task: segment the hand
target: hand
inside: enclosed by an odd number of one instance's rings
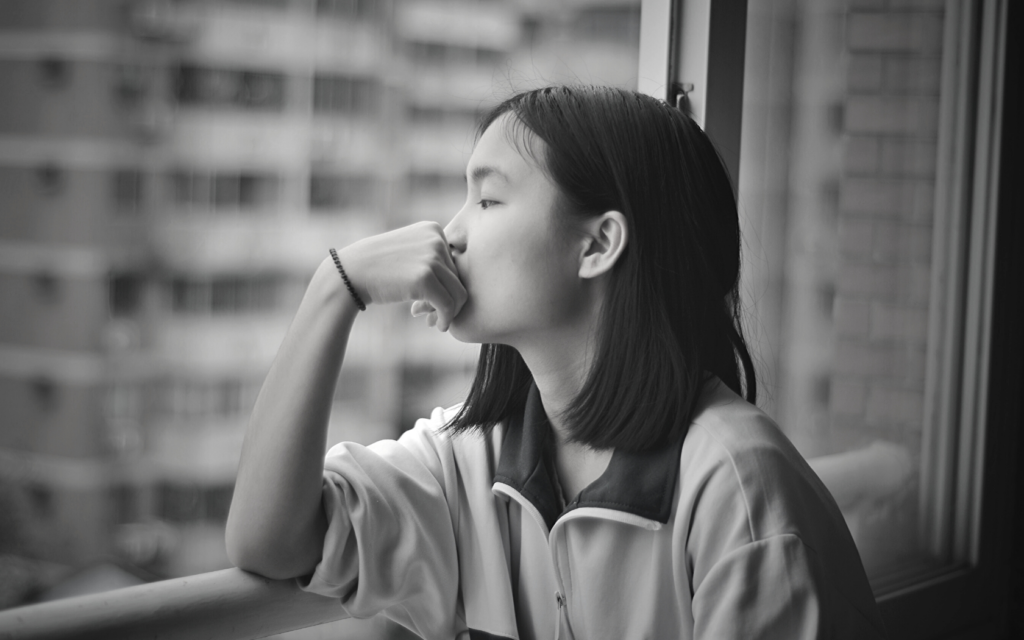
[[[414,318],[425,316],[427,325],[432,327],[437,325],[438,315],[436,311],[430,303],[424,300],[417,300],[413,302],[411,309],[411,313]]]
[[[445,332],[466,301],[467,293],[460,279],[441,226],[432,222],[420,222],[389,232],[361,240],[339,251],[341,260],[352,284],[366,304],[414,301],[413,315],[428,314],[428,323]]]

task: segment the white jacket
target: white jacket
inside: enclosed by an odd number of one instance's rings
[[[551,431],[534,388],[522,418],[483,434],[448,436],[437,431],[455,412],[438,410],[396,440],[365,446],[344,443],[331,449],[325,463],[324,505],[329,521],[322,558],[313,575],[299,582],[305,589],[337,598],[352,617],[368,617],[381,611],[426,639],[602,639],[872,639],[884,637],[883,625],[852,538],[831,496],[789,441],[766,415],[715,381],[683,441],[669,449],[641,454],[615,452],[606,472],[563,509],[549,456],[544,454]]]

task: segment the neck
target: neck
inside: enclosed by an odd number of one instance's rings
[[[571,443],[565,413],[581,390],[591,368],[596,352],[600,313],[604,300],[604,281],[581,281],[582,288],[576,300],[575,311],[571,316],[564,316],[548,330],[528,335],[521,335],[511,344],[519,353],[530,371],[539,392],[543,407],[554,432],[557,446],[561,448]]]
[[[566,445],[569,441],[569,431],[565,417],[566,412],[582,388],[593,361],[595,348],[595,333],[593,323],[566,330],[540,344],[518,347],[519,352],[530,371],[537,387],[545,411],[559,445]]]

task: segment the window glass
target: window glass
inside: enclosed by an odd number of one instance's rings
[[[140,213],[143,201],[143,175],[139,170],[128,169],[115,171],[112,176],[112,194],[116,213],[126,215],[134,215]]]
[[[138,273],[117,273],[111,275],[109,281],[109,301],[111,314],[116,317],[132,316],[139,312],[142,301],[144,282]]]
[[[760,359],[764,404],[832,491],[848,522],[876,591],[884,592],[889,582],[909,568],[941,565],[951,560],[949,545],[933,544],[941,527],[928,515],[948,499],[948,482],[935,475],[942,462],[935,457],[935,441],[945,438],[933,407],[957,387],[942,387],[940,361],[955,346],[938,330],[946,319],[939,297],[959,271],[949,255],[934,249],[945,236],[958,233],[936,198],[941,146],[951,143],[938,118],[952,91],[943,80],[946,18],[942,1],[890,6],[882,3],[769,1],[749,4],[739,195],[745,246],[745,303],[754,312],[747,330]]]
[[[270,110],[280,110],[284,105],[285,75],[281,73],[257,71],[242,69],[231,69],[207,67],[190,64],[182,64],[176,71],[173,78],[174,96],[179,104],[186,106],[194,106]]]

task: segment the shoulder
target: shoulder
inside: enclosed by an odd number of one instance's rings
[[[713,603],[729,601],[727,594],[745,594],[751,585],[776,582],[779,589],[796,589],[787,599],[818,603],[832,628],[843,628],[839,621],[865,631],[860,637],[877,637],[882,626],[855,544],[830,493],[772,419],[720,383],[710,390],[684,441],[677,494],[676,524],[679,544],[684,545],[688,576],[697,592],[703,591],[703,604],[715,609]],[[786,608],[790,621],[804,620],[799,607]]]
[[[814,538],[835,526],[844,526],[842,516],[827,490],[804,459],[771,418],[759,409],[742,399],[718,381],[708,389],[703,406],[693,420],[682,448],[679,487],[680,507],[690,509],[690,518],[713,514],[718,523],[727,514],[744,524],[746,543],[780,534],[797,534],[808,544],[814,544]]]

